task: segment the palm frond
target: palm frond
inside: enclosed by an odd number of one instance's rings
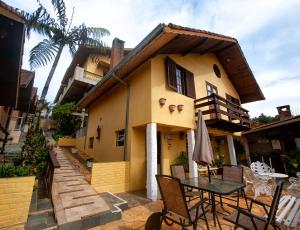
[[[32,49],[30,52],[29,62],[30,64],[31,69],[34,69],[39,67],[44,66],[54,58],[58,50],[58,44],[57,44],[53,41],[46,39],[43,40],[43,41],[39,43],[34,47]]]
[[[103,28],[91,27],[86,27],[85,24],[83,24],[77,27],[73,27],[73,28],[70,33],[69,37],[79,45],[85,45],[97,47],[102,47],[105,45],[103,41],[101,40],[103,36],[109,35],[109,31]]]
[[[51,0],[52,4],[54,8],[57,12],[58,19],[61,27],[61,29],[65,31],[66,29],[66,28],[68,21],[66,14],[66,8],[64,0]]]
[[[88,36],[95,39],[99,40],[103,38],[101,37],[108,36],[110,35],[110,33],[107,29],[98,27],[88,27],[86,28],[87,30]]]
[[[69,47],[69,51],[72,56],[73,58],[77,50],[77,47],[75,42],[69,42],[68,47]]]

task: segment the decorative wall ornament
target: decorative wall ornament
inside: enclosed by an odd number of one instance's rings
[[[176,107],[177,106],[172,104],[168,106],[170,107],[169,108],[170,112],[174,112]]]
[[[166,98],[160,98],[159,101],[160,105],[163,106],[164,106],[166,102]]]
[[[180,113],[183,109],[184,107],[184,105],[180,104],[176,106],[178,107],[177,108]]]

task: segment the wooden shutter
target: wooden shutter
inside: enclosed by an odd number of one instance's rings
[[[186,96],[190,97],[195,99],[196,97],[195,91],[194,74],[191,72],[187,70],[185,70],[185,76],[186,92]]]
[[[167,74],[166,72],[168,86],[172,89],[176,91],[177,91],[177,87],[176,70],[176,63],[168,57],[167,56],[166,63],[166,70]]]

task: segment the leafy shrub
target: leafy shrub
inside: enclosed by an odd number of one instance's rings
[[[185,172],[188,172],[189,170],[189,163],[188,154],[184,151],[180,152],[180,155],[176,158],[174,162],[176,163],[174,164],[178,164],[183,165]]]
[[[56,105],[53,109],[52,114],[52,118],[57,121],[58,127],[57,134],[64,136],[73,136],[78,129],[79,129],[81,121],[81,118],[72,114],[74,113],[72,112],[76,112],[76,105],[72,102],[63,104]]]
[[[59,138],[64,137],[64,135],[58,131],[57,131],[53,134],[52,135],[53,139],[56,141],[58,141]]]
[[[33,173],[29,166],[24,166],[4,165],[0,165],[0,177],[7,177],[24,176],[28,176],[33,175]]]

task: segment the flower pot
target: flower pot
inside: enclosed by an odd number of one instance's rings
[[[160,97],[159,102],[161,106],[165,105],[166,101],[166,98],[161,98]]]
[[[177,108],[180,113],[183,109],[184,107],[184,105],[180,104],[176,106],[178,107]]]
[[[176,107],[176,105],[169,105],[169,108],[170,112],[174,112]]]

